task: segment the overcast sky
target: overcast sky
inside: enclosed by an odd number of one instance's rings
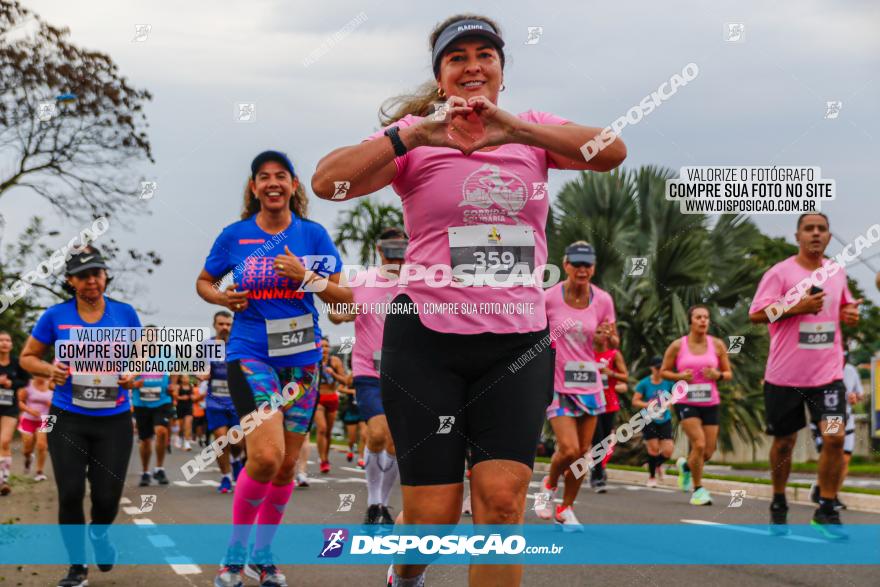
[[[629,154],[625,167],[653,164],[677,169],[686,165],[820,165],[824,177],[836,179],[838,199],[822,208],[832,219],[832,232],[848,243],[880,219],[876,179],[880,134],[878,118],[880,59],[880,5],[871,1],[712,2],[528,2],[524,1],[415,3],[393,0],[358,2],[251,1],[169,2],[27,0],[25,4],[53,25],[70,27],[74,43],[108,53],[131,83],[155,95],[147,110],[156,165],[143,166],[143,175],[158,182],[158,190],[130,231],[115,227],[110,232],[124,245],[156,249],[165,260],[142,293],[156,313],[146,319],[164,325],[204,325],[215,310],[196,296],[193,283],[220,228],[237,219],[250,160],[259,151],[274,147],[288,152],[307,185],[319,158],[334,148],[359,141],[378,127],[377,110],[383,100],[431,78],[427,37],[434,24],[459,11],[481,12],[500,22],[507,45],[506,89],[498,104],[513,113],[531,109],[546,111],[592,126],[606,126],[690,62],[699,64],[699,76],[639,123],[623,131]],[[0,210],[7,220],[6,242],[33,211],[34,196],[19,190],[2,198]],[[310,197],[311,217],[332,230],[341,211],[354,204],[333,204]],[[754,216],[762,231],[792,240],[794,216]],[[362,22],[307,68],[302,61],[355,18]],[[862,264],[848,269],[877,303],[872,271]],[[236,103],[256,103],[256,122],[235,122]],[[744,24],[743,42],[725,42],[726,23]],[[553,171],[549,186],[552,195],[576,173]],[[838,119],[825,119],[825,104],[832,99],[843,102]],[[528,27],[544,27],[539,43],[526,45]],[[147,39],[135,43],[136,24],[151,25]],[[75,234],[80,227],[58,218],[63,233]],[[349,329],[328,328],[334,339]],[[880,255],[867,262],[880,270]],[[836,253],[842,246],[833,241],[829,253]],[[880,245],[862,255],[880,254]],[[388,188],[382,197],[397,199]]]

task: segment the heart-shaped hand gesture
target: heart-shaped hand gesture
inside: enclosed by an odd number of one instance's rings
[[[473,96],[467,102],[467,106],[471,107],[481,123],[481,133],[470,146],[470,150],[466,154],[488,146],[498,146],[514,142],[515,129],[521,122],[518,118],[503,110],[484,96]]]

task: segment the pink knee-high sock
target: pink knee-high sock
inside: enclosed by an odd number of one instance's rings
[[[605,456],[602,461],[602,464],[604,468],[610,460],[612,456],[614,451],[614,447],[616,443],[615,443],[611,445],[607,451]]]
[[[282,520],[293,490],[293,482],[280,486],[271,484],[264,501],[260,508],[258,516],[254,550],[257,552],[271,544],[278,527]]]
[[[262,504],[266,502],[266,498],[271,486],[270,482],[259,482],[254,480],[248,475],[247,470],[242,470],[236,485],[233,500],[233,522],[235,526],[230,544],[239,543],[242,547],[246,547],[250,530],[261,508]]]

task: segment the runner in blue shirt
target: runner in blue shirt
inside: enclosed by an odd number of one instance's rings
[[[100,252],[95,247],[85,247],[67,260],[65,290],[75,297],[48,308],[39,319],[21,354],[20,365],[34,375],[50,377],[56,382],[48,420],[54,427],[48,436],[48,445],[58,491],[59,525],[76,525],[61,533],[72,563],[66,576],[58,583],[59,587],[69,587],[84,584],[87,579],[85,536],[79,530],[85,523],[83,502],[89,477],[92,525],[110,525],[117,514],[132,447],[132,427],[128,390],[134,385],[134,376],[111,373],[99,374],[71,374],[67,364],[46,362],[42,358],[51,353],[57,340],[69,340],[72,328],[141,327],[140,319],[133,307],[103,295],[108,283],[107,266]],[[105,531],[90,528],[89,534],[101,571],[110,571],[116,558],[116,553]]]
[[[223,361],[211,361],[209,374],[205,375],[208,382],[208,391],[206,401],[206,418],[208,430],[215,439],[225,436],[230,428],[240,423],[229,391],[227,369],[227,363]],[[217,489],[220,493],[230,493],[243,465],[242,461],[243,443],[229,444],[224,447],[217,460],[222,476],[220,484]],[[213,327],[215,331],[214,339],[228,343],[233,322],[231,313],[222,309],[214,315]]]
[[[657,471],[662,479],[662,465],[672,454],[674,446],[673,437],[673,432],[669,410],[665,409],[659,418],[653,419],[646,424],[642,433],[648,454],[649,478],[647,482],[647,487],[657,487]],[[656,356],[651,358],[649,365],[652,373],[640,380],[636,386],[632,402],[633,408],[640,409],[646,408],[651,400],[659,400],[660,394],[671,394],[673,386],[671,381],[662,379],[660,375],[660,368],[662,364],[662,357]]]
[[[142,474],[139,487],[149,486],[152,478],[162,485],[167,485],[169,482],[163,467],[170,439],[170,423],[177,416],[169,390],[170,376],[166,373],[144,373],[137,376],[131,399],[133,406],[139,441],[139,450],[142,466]],[[151,476],[149,467],[153,448],[153,437],[157,440],[155,444],[156,465]],[[145,328],[155,328],[155,325],[149,325]]]
[[[267,587],[287,586],[285,578],[271,562],[270,543],[292,492],[296,457],[313,418],[317,401],[318,365],[321,360],[321,332],[314,297],[315,293],[326,303],[351,303],[351,289],[338,285],[342,263],[337,250],[324,226],[306,219],[306,193],[287,155],[276,151],[265,151],[252,161],[241,220],[226,227],[215,241],[197,281],[197,292],[209,303],[220,305],[236,313],[226,351],[229,391],[239,417],[260,422],[256,427],[245,427],[248,461],[238,480],[233,501],[233,522],[236,526],[224,564],[214,581],[217,587],[240,587],[250,526],[258,522],[256,541],[246,572]],[[282,401],[281,413],[270,413],[273,396]],[[233,284],[221,290],[222,279],[231,273]]]

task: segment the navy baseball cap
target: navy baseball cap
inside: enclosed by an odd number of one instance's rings
[[[663,361],[661,356],[654,356],[650,358],[649,362],[649,366],[652,367],[659,367],[661,366]]]
[[[585,263],[594,266],[596,259],[595,251],[591,245],[575,244],[566,248],[565,255],[569,263]]]
[[[432,60],[433,70],[436,78],[439,72],[441,58],[445,50],[455,41],[465,36],[480,36],[489,40],[496,46],[503,65],[504,61],[503,47],[504,41],[490,24],[481,20],[471,19],[464,19],[455,22],[446,27],[439,35],[432,51]]]
[[[272,150],[267,150],[257,155],[254,159],[251,164],[252,179],[254,179],[261,166],[268,161],[275,161],[283,165],[288,170],[291,176],[296,176],[293,165],[287,155],[283,152]]]
[[[71,255],[66,264],[66,275],[75,275],[81,272],[92,269],[109,269],[100,251],[90,246],[87,250]]]

